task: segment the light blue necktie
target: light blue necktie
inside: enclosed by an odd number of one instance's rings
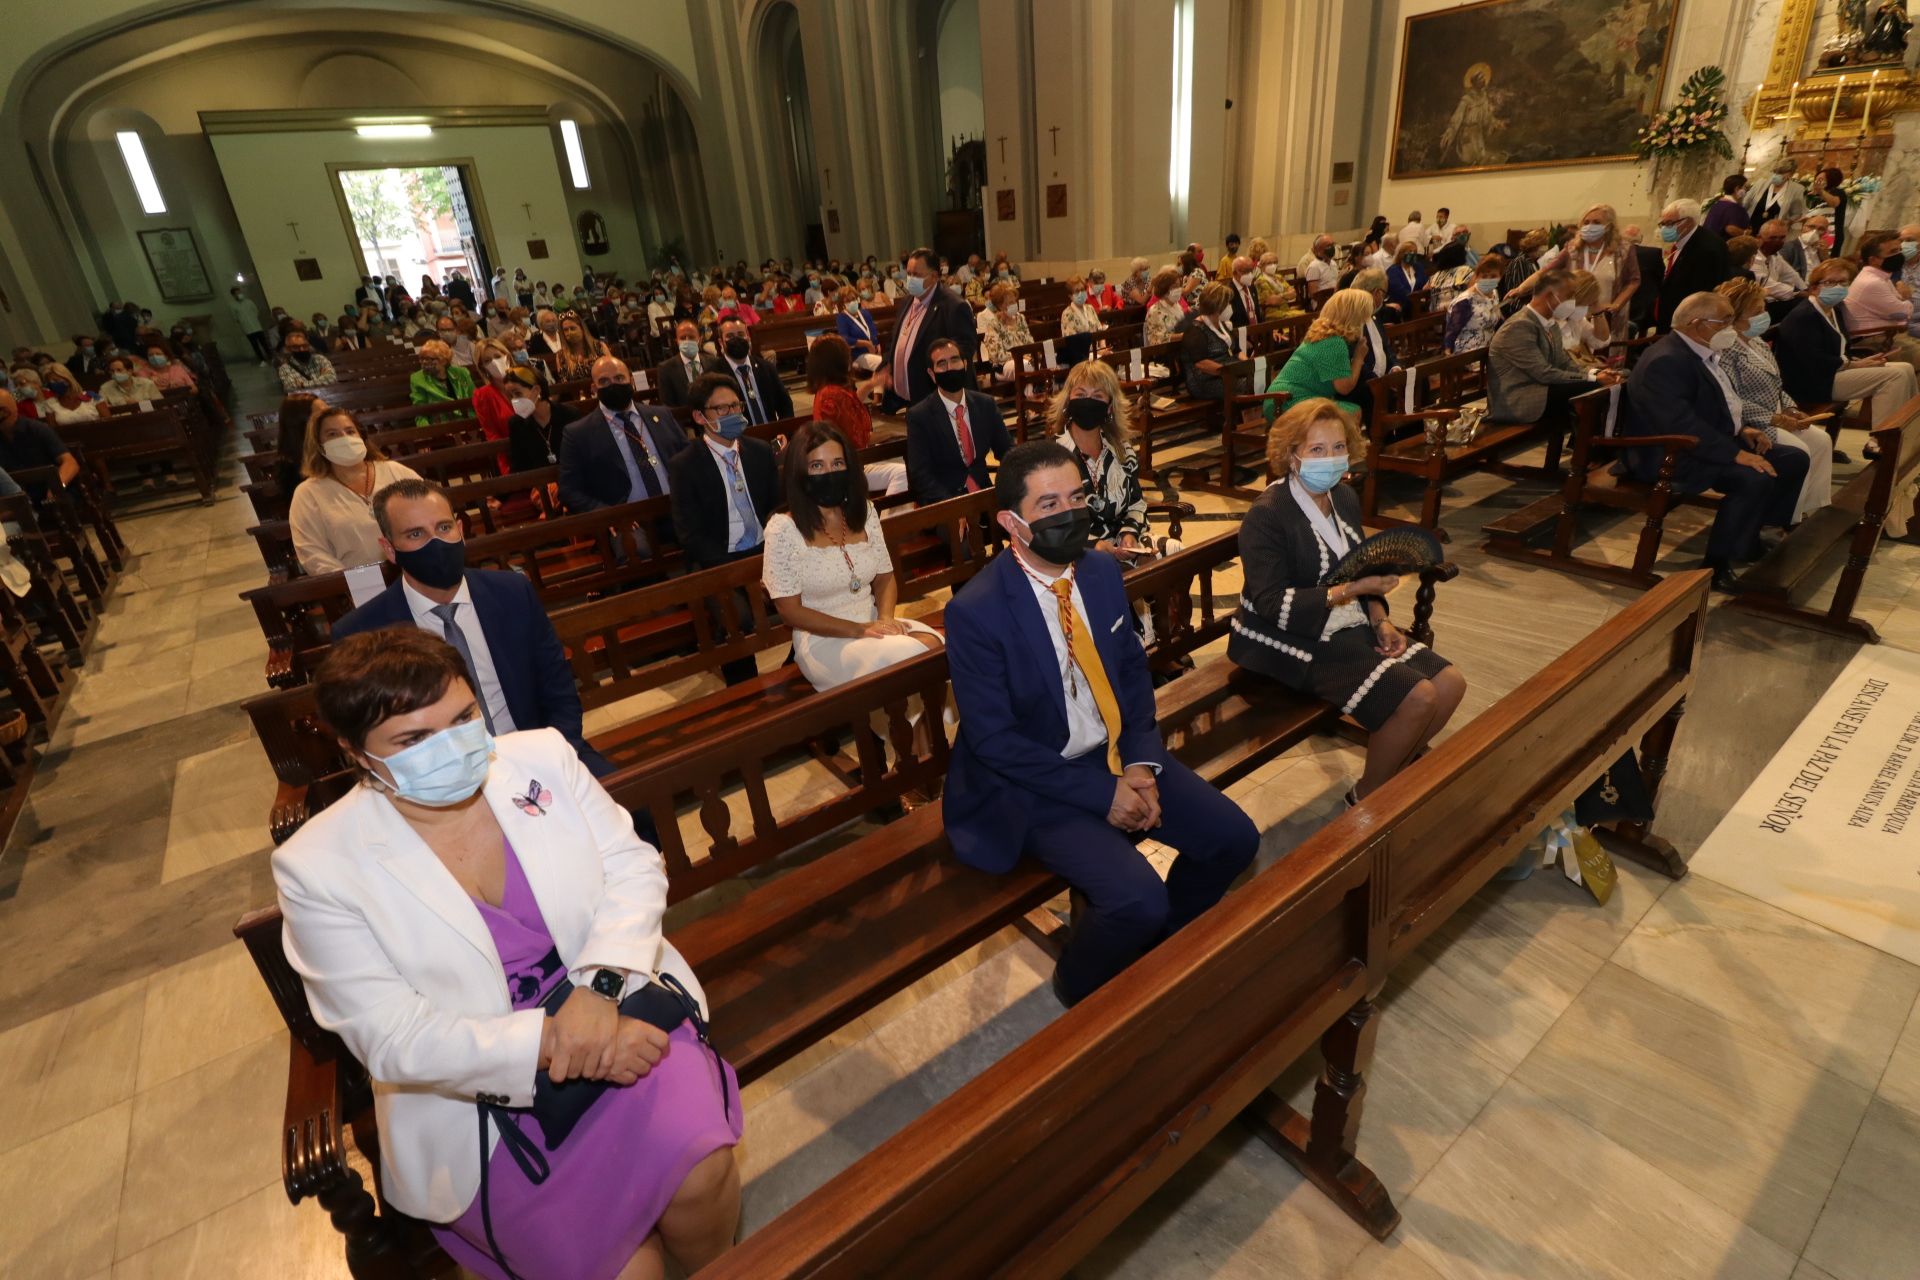
[[[748,550],[758,545],[762,536],[757,514],[754,509],[742,477],[741,464],[736,448],[722,455],[725,467],[733,505],[740,515],[743,527],[740,539],[730,550],[737,552]]]
[[[457,651],[469,675],[469,685],[482,712],[489,734],[494,731],[493,721],[486,697],[478,678],[477,669],[468,640],[460,626],[455,621],[454,616],[458,603],[431,606],[430,612],[442,620],[445,640]]]

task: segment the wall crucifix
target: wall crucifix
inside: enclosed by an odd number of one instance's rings
[[[1007,139],[1007,135],[1000,135],[997,139],[1000,145],[1000,158],[1003,165],[1006,161],[1005,152],[1005,143]]]
[[[1051,136],[1050,140],[1052,145],[1052,154],[1057,157],[1057,135],[1060,131],[1060,126],[1051,126],[1048,131]]]
[[[298,243],[300,239],[298,231],[299,221],[290,220],[286,224],[290,229],[296,241]]]

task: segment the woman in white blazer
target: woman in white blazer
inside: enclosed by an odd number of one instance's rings
[[[661,931],[667,884],[663,861],[554,729],[489,736],[458,653],[443,640],[410,626],[348,637],[335,645],[315,680],[319,712],[363,772],[361,785],[311,820],[273,855],[287,952],[320,1023],[340,1036],[373,1078],[386,1198],[399,1210],[431,1222],[442,1245],[467,1270],[500,1280],[635,1280],[663,1275],[663,1249],[693,1272],[726,1250],[737,1228],[740,1190],[732,1149],[741,1134],[740,1102],[731,1069],[702,1043],[691,1020],[669,1033],[619,1012],[619,1001],[660,974],[706,1007],[695,978]],[[558,1146],[545,1148],[543,1127],[526,1115],[482,1122],[477,1106],[528,1108],[541,1070],[557,1084],[576,1078],[611,1084]],[[544,1158],[531,1160],[500,1140],[497,1123],[513,1123]],[[541,1005],[565,979],[576,987],[550,1018]]]

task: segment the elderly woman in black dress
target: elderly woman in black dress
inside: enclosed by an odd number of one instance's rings
[[[1283,477],[1265,490],[1243,519],[1239,544],[1245,575],[1241,605],[1233,620],[1227,656],[1236,663],[1334,705],[1370,731],[1367,760],[1361,779],[1346,795],[1349,805],[1370,793],[1423,750],[1458,708],[1467,686],[1457,669],[1423,644],[1410,640],[1389,620],[1385,598],[1399,584],[1395,576],[1375,575],[1326,586],[1333,567],[1361,540],[1359,500],[1341,480],[1364,446],[1356,419],[1324,397],[1296,404],[1272,425],[1267,452],[1273,472]]]

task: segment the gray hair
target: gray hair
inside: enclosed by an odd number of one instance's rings
[[[1693,221],[1697,224],[1702,216],[1702,208],[1699,201],[1689,198],[1680,198],[1669,202],[1661,212],[1662,219],[1670,218]]]
[[[1778,174],[1784,174],[1791,177],[1797,168],[1797,162],[1792,158],[1783,156],[1775,162],[1772,168],[1772,172]]]
[[[1676,306],[1671,323],[1671,329],[1680,329],[1704,319],[1713,319],[1731,315],[1733,310],[1731,302],[1726,298],[1714,292],[1698,292],[1688,296]]]

